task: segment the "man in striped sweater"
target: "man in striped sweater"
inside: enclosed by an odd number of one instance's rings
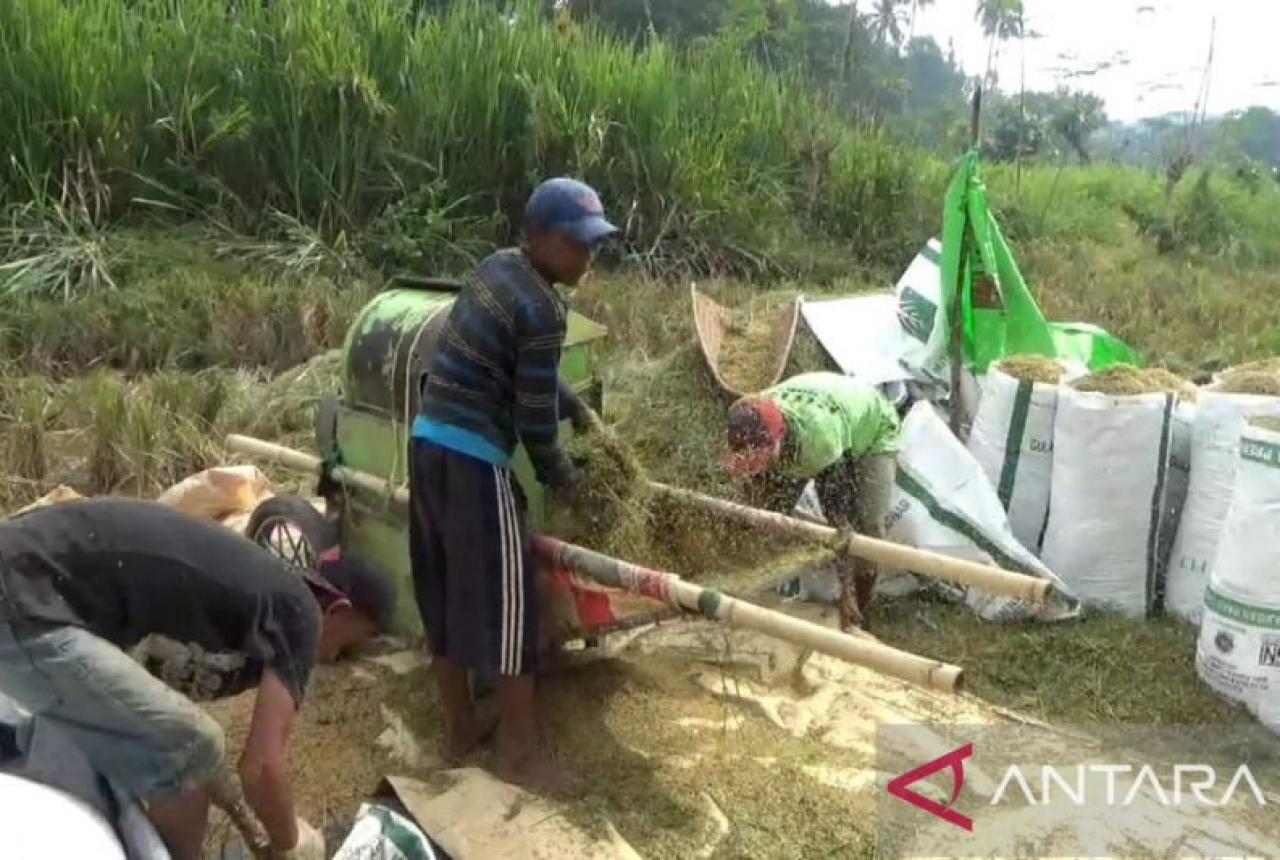
[[[484,741],[492,727],[476,717],[467,672],[497,678],[496,770],[500,778],[557,795],[571,790],[577,782],[560,769],[541,740],[535,710],[535,680],[538,613],[535,566],[524,516],[524,498],[510,468],[516,446],[523,443],[539,481],[556,493],[573,482],[574,469],[556,441],[560,418],[584,421],[582,407],[557,372],[566,331],[567,306],[554,284],[575,285],[587,271],[596,244],[617,230],[605,218],[597,193],[580,182],[560,177],[543,183],[534,190],[525,210],[525,246],[496,252],[479,264],[452,306],[423,385],[422,408],[414,423],[411,456],[411,555],[416,597],[433,656],[433,668],[444,711],[447,755],[458,760]]]

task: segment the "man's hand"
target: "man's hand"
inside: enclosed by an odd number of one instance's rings
[[[296,845],[290,849],[272,849],[270,856],[275,860],[326,860],[326,848],[323,836],[318,830],[302,819],[298,817],[296,825],[298,835]]]
[[[257,815],[267,832],[273,850],[289,848],[297,844],[299,836],[287,771],[287,749],[289,736],[296,712],[296,703],[280,678],[271,669],[265,669],[262,674],[248,735],[239,764],[239,773],[246,801]]]
[[[855,628],[864,626],[864,618],[857,605],[853,586],[855,561],[849,552],[850,540],[856,533],[848,522],[839,522],[837,534],[837,566],[840,588],[838,605],[840,631],[847,633]]]
[[[563,378],[558,378],[558,397],[561,416],[569,420],[575,431],[580,432],[587,432],[591,430],[593,425],[593,415],[590,409],[577,395]]]

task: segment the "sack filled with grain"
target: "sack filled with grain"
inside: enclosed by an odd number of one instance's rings
[[[1275,539],[1275,524],[1280,518],[1280,422],[1275,415],[1242,421],[1237,450],[1237,463],[1230,504],[1219,537],[1207,587],[1196,655],[1197,671],[1201,679],[1226,698],[1243,704],[1264,726],[1280,734],[1280,582],[1274,574],[1280,563],[1280,544]]]
[[[1053,451],[1053,429],[1057,403],[1059,381],[1072,372],[1064,365],[1053,359],[1039,356],[1011,356],[994,365],[982,381],[982,395],[967,445],[989,479],[1009,517],[1014,536],[1032,552],[1038,553],[1048,512]]]
[[[1229,505],[1239,458],[1239,446],[1246,413],[1280,413],[1280,363],[1259,362],[1231,369],[1218,375],[1214,384],[1203,389],[1197,406],[1191,444],[1189,486],[1169,564],[1166,605],[1169,611],[1193,623],[1199,623],[1210,570]]]
[[[1064,581],[1013,536],[1006,513],[977,461],[953,435],[935,409],[928,403],[917,403],[903,421],[895,490],[885,527],[888,540],[963,559],[992,565],[1053,582],[1054,598],[1046,604],[1034,605],[1017,599],[969,588],[965,594],[966,605],[982,620],[997,622],[1035,621],[1054,622],[1078,616],[1079,604]]]
[[[1168,482],[1179,395],[1195,396],[1189,385],[1167,373],[1153,373],[1121,365],[1067,383],[1060,389],[1055,419],[1050,504],[1041,557],[1085,603],[1119,611],[1131,617],[1144,618],[1162,606],[1165,562],[1161,552],[1170,545],[1166,531],[1173,526]]]

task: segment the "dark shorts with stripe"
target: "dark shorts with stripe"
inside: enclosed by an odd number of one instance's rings
[[[411,441],[411,471],[410,554],[416,599],[433,656],[448,658],[463,668],[486,676],[525,674],[536,670],[538,613],[535,565],[525,518],[525,500],[512,471],[421,439]]]

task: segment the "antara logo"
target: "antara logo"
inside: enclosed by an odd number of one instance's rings
[[[1195,799],[1190,802],[1212,807],[1226,806],[1238,791],[1244,790],[1260,806],[1268,805],[1267,799],[1247,765],[1241,764],[1229,781],[1219,782],[1215,768],[1202,764],[1175,764],[1163,781],[1149,764],[1138,768],[1125,764],[1081,764],[1070,770],[1060,770],[1052,766],[1039,767],[1039,779],[1029,778],[1022,767],[1013,764],[1007,768],[989,804],[993,807],[1011,795],[1020,795],[1028,805],[1043,805],[1064,801],[1075,806],[1088,806],[1090,791],[1099,776],[1105,776],[1105,805],[1132,805],[1144,788],[1163,806],[1182,806],[1188,794]],[[965,831],[973,832],[974,820],[951,808],[959,797],[965,781],[964,761],[973,755],[974,745],[970,742],[893,779],[887,785],[888,793]],[[907,787],[948,767],[952,776],[952,792],[947,804],[941,804]],[[1132,783],[1125,791],[1116,778],[1132,776]],[[1063,774],[1072,773],[1074,779]]]
[[[1266,798],[1247,765],[1241,764],[1225,788],[1219,787],[1217,798],[1208,793],[1218,785],[1217,772],[1212,766],[1201,764],[1175,764],[1165,780],[1149,764],[1138,768],[1125,764],[1083,764],[1074,766],[1074,780],[1053,766],[1040,767],[1039,796],[1035,790],[1035,780],[1029,780],[1017,764],[1008,768],[990,803],[995,806],[1014,787],[1030,805],[1048,805],[1056,794],[1078,807],[1089,803],[1090,788],[1098,782],[1088,777],[1105,776],[1105,804],[1131,806],[1144,787],[1164,806],[1182,806],[1186,791],[1200,804],[1211,807],[1226,806],[1242,786],[1247,789],[1259,806],[1267,805]],[[1124,794],[1117,793],[1119,778],[1136,772],[1132,784]]]

